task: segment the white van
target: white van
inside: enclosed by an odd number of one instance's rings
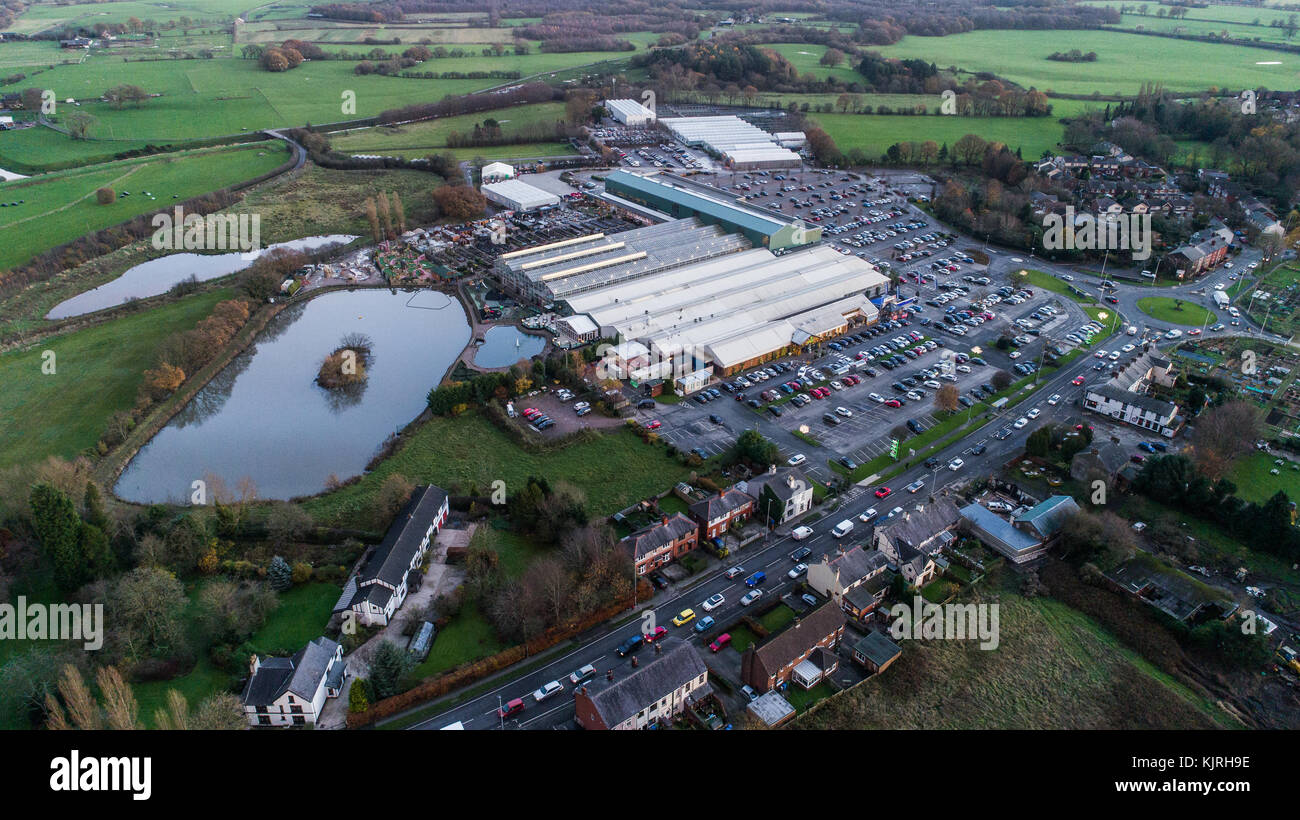
[[[842,521],[833,528],[832,533],[833,537],[837,539],[845,537],[854,529],[854,525],[852,521],[846,519]]]
[[[1127,329],[1127,335],[1133,336],[1137,336],[1138,328],[1135,326],[1129,326]]]
[[[796,540],[803,540],[811,536],[814,532],[810,527],[804,526],[800,526],[793,529],[791,535]]]

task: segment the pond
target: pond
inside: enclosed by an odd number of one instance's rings
[[[132,300],[163,294],[175,285],[191,278],[200,282],[228,275],[247,268],[260,255],[278,248],[312,251],[334,243],[346,244],[357,238],[350,235],[322,235],[272,245],[257,252],[212,254],[184,253],[171,254],[133,266],[114,280],[61,302],[46,314],[46,319],[63,319],[117,306]]]
[[[473,357],[473,364],[482,368],[493,368],[508,367],[523,359],[527,359],[542,353],[547,341],[542,337],[522,332],[517,327],[504,325],[491,328],[486,332],[483,343],[476,350]]]
[[[245,479],[251,479],[260,498],[284,499],[321,492],[331,475],[342,481],[361,473],[387,437],[414,419],[426,407],[426,397],[469,341],[471,328],[458,301],[436,291],[363,290],[331,292],[288,308],[274,318],[251,345],[206,385],[132,460],[114,487],[118,497],[138,503],[189,502],[194,481],[204,480],[212,491],[214,477],[232,491]],[[314,383],[321,361],[341,344],[344,335],[357,333],[369,336],[371,357],[365,366],[367,377],[357,388],[344,392],[327,390]]]

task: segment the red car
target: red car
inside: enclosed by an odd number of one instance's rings
[[[1081,375],[1076,377],[1076,378],[1072,380],[1072,384],[1077,386],[1083,384],[1085,380],[1084,376]]]
[[[884,402],[885,406],[893,408],[898,408],[902,406],[901,402],[895,399],[889,399]]]
[[[731,641],[731,637],[729,633],[724,633],[710,643],[710,649],[715,653],[729,645]]]
[[[648,633],[643,636],[645,643],[652,643],[656,640],[668,634],[668,630],[662,626],[657,626],[652,633]]]
[[[884,486],[877,489],[874,494],[876,498],[881,499],[888,497],[892,492],[891,488]]]
[[[520,698],[516,698],[509,701],[499,708],[498,713],[500,718],[505,718],[510,717],[523,711],[525,707],[524,699]]]
[[[646,429],[653,430],[657,429],[661,427],[661,422],[658,420],[653,420],[646,425]]]
[[[540,414],[540,410],[536,408],[528,408],[523,411],[523,415],[527,418],[531,418],[536,415]]]

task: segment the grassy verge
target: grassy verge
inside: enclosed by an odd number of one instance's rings
[[[1194,303],[1169,297],[1145,297],[1138,300],[1137,307],[1145,314],[1157,320],[1177,324],[1193,326],[1201,326],[1207,323],[1214,324],[1218,319],[1217,315]]]

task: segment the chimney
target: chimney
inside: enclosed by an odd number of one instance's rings
[[[586,696],[587,694],[587,686],[583,685],[579,690],[582,695]]]
[[[257,655],[253,654],[250,659],[250,676],[255,675],[260,667],[260,662]]]
[[[665,513],[662,517],[661,523],[665,526],[668,522],[668,517]]]
[[[775,464],[769,465],[768,474],[773,475],[776,473],[777,469]]]

